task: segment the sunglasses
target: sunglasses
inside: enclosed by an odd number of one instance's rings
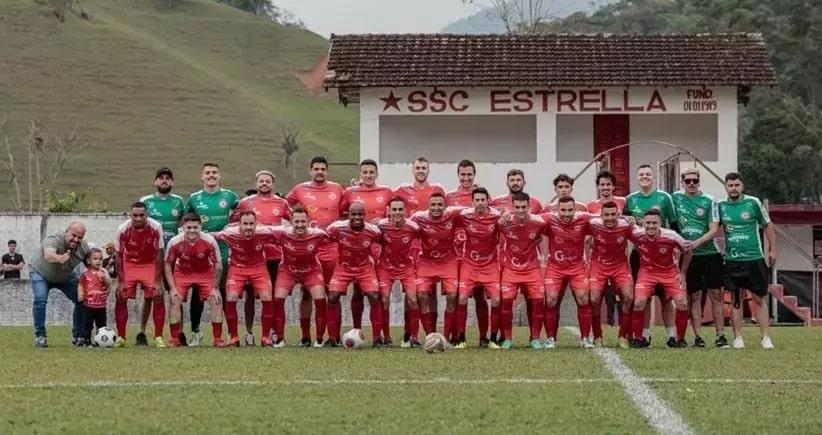
[[[687,178],[683,180],[683,183],[688,185],[699,184],[699,179],[697,178]]]

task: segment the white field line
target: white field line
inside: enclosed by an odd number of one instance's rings
[[[638,376],[625,364],[614,350],[603,348],[595,348],[594,352],[602,362],[604,366],[619,382],[625,391],[656,431],[661,434],[694,434],[695,432],[679,414],[650,388],[644,380]],[[580,336],[579,328],[566,327],[578,337]]]

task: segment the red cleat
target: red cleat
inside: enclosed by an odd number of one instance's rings
[[[181,346],[181,343],[179,339],[171,338],[166,344],[167,347],[171,347],[172,348]]]
[[[227,345],[225,346],[231,347],[229,346],[240,347],[240,341],[239,337],[231,337]]]
[[[269,337],[262,337],[261,341],[263,347],[273,347],[273,343],[274,344],[271,338]]]
[[[213,343],[213,347],[218,348],[222,348],[227,346],[225,342],[221,339],[215,339]]]

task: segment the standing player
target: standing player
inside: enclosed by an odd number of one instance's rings
[[[587,210],[593,214],[600,214],[603,204],[610,201],[615,203],[617,205],[619,213],[622,214],[625,207],[626,199],[625,197],[613,195],[616,183],[616,178],[612,172],[606,169],[599,172],[596,176],[597,199],[590,201],[586,206]]]
[[[547,223],[546,232],[549,238],[549,258],[545,276],[546,307],[544,320],[547,336],[545,347],[549,349],[555,348],[559,321],[559,309],[566,287],[570,287],[577,304],[577,313],[583,348],[595,347],[588,336],[591,330],[592,315],[588,289],[587,268],[585,257],[585,244],[587,227],[592,215],[576,211],[576,203],[572,197],[559,197],[557,213],[545,213],[541,216]]]
[[[180,219],[184,211],[184,201],[181,196],[171,193],[174,184],[173,173],[170,168],[164,167],[156,170],[154,185],[157,191],[156,193],[142,197],[139,201],[146,204],[148,217],[157,221],[162,225],[164,247],[168,245],[170,239],[177,235],[180,223]],[[156,324],[159,319],[164,319],[166,310],[165,301],[163,292],[158,292],[153,300],[145,299],[143,301],[140,319],[140,333],[136,336],[135,346],[144,346],[148,344],[145,332],[149,316],[152,312],[152,304]]]
[[[255,174],[257,193],[243,198],[239,203],[233,216],[238,216],[241,212],[249,210],[254,211],[259,224],[269,226],[279,226],[290,219],[290,209],[286,200],[274,194],[275,178],[273,173],[263,169]],[[254,346],[255,338],[252,331],[255,311],[255,299],[253,289],[247,287],[245,299],[245,320],[246,332],[244,341],[247,346]],[[263,247],[266,260],[266,267],[272,284],[277,280],[278,267],[282,258],[282,252],[278,245],[268,244]]]
[[[359,202],[365,206],[365,222],[374,223],[386,216],[386,210],[389,202],[393,196],[393,192],[390,187],[376,184],[378,173],[378,167],[377,162],[371,159],[365,159],[360,164],[360,171],[359,184],[347,188],[344,192],[341,207],[341,213],[346,214],[351,204]],[[358,329],[362,328],[362,317],[364,309],[364,302],[362,290],[355,284],[352,291],[351,306],[353,327]],[[392,343],[390,332],[390,322],[386,320],[390,314],[388,304],[383,304],[383,344],[390,347]],[[372,257],[376,261],[379,255],[379,244],[373,244]]]
[[[317,339],[314,343],[314,347],[322,347],[327,323],[327,311],[326,296],[321,266],[317,256],[317,252],[321,246],[327,242],[327,235],[323,230],[309,227],[308,214],[304,209],[298,207],[291,211],[292,226],[285,228],[275,228],[274,234],[277,244],[282,247],[283,255],[274,289],[274,322],[273,326],[276,339],[272,345],[277,348],[285,346],[285,327],[286,321],[285,300],[291,293],[295,285],[299,284],[312,298],[314,303],[316,335]]]
[[[147,216],[146,205],[141,202],[135,202],[131,207],[130,218],[118,227],[115,243],[115,266],[117,270],[117,287],[115,309],[115,320],[118,336],[114,346],[121,347],[125,345],[126,329],[128,321],[128,299],[136,299],[137,285],[142,285],[144,299],[153,299],[162,291],[163,249],[163,230],[161,224]],[[162,317],[157,314],[159,310],[155,309],[154,324],[155,347],[165,347],[162,336],[165,319],[165,308],[163,304]]]
[[[471,207],[473,204],[473,190],[476,186],[475,182],[476,168],[473,162],[469,160],[462,160],[458,165],[458,175],[459,185],[456,189],[449,191],[446,195],[447,200],[446,205],[450,207],[454,206],[463,207]],[[475,303],[475,309],[481,344],[488,343],[487,336],[488,332],[489,310],[485,292],[481,287],[470,289],[472,292]],[[462,262],[466,237],[464,229],[459,229],[454,240],[454,245],[456,252],[458,262]]]
[[[686,271],[686,289],[689,295],[691,323],[695,335],[694,347],[704,347],[705,343],[701,336],[701,331],[704,291],[710,295],[716,333],[715,346],[720,347],[728,347],[728,342],[724,335],[724,324],[723,303],[721,289],[723,260],[720,254],[715,239],[719,226],[718,203],[712,196],[700,191],[700,171],[694,167],[682,171],[681,178],[683,190],[675,192],[672,196],[676,214],[679,221],[679,231],[683,238],[694,242],[694,248],[691,259]]]
[[[340,217],[340,208],[344,191],[341,185],[328,180],[328,161],[324,156],[313,157],[310,163],[310,172],[311,180],[294,186],[286,198],[292,208],[298,205],[308,212],[309,226],[324,229]],[[337,262],[338,248],[335,243],[322,244],[318,251],[317,255],[322,267],[324,283],[328,287]],[[312,304],[310,292],[302,291],[300,306],[300,324],[302,335],[300,346],[305,347],[313,346],[310,335]]]
[[[381,237],[380,230],[376,225],[365,222],[365,206],[359,202],[355,202],[349,207],[347,220],[334,222],[326,230],[329,238],[337,242],[339,247],[338,261],[328,288],[328,312],[329,316],[328,327],[330,337],[327,343],[329,347],[335,347],[340,341],[340,318],[335,314],[339,312],[339,299],[341,295],[346,293],[348,287],[352,282],[358,284],[369,300],[373,342],[374,347],[380,347],[384,345],[381,336],[383,322],[378,283],[374,263],[371,257],[373,244],[378,244]]]
[[[637,178],[639,190],[628,195],[623,213],[627,216],[634,216],[639,226],[649,210],[658,210],[662,225],[677,231],[677,221],[672,199],[670,194],[654,187],[654,172],[649,164],[641,164],[637,171]],[[663,321],[666,327],[667,343],[671,347],[676,346],[673,306],[669,303],[661,303]],[[629,259],[633,278],[636,283],[640,266],[640,254],[634,249],[631,253]],[[644,342],[650,344],[651,339],[650,334],[651,304],[646,304],[645,309],[643,336],[648,339]],[[662,296],[662,286],[655,290],[658,296]]]
[[[539,248],[547,224],[540,216],[529,212],[531,203],[529,195],[523,192],[519,192],[513,195],[512,202],[513,214],[508,222],[499,224],[502,250],[501,296],[504,307],[501,318],[492,311],[491,318],[492,331],[502,325],[503,337],[502,348],[509,349],[513,347],[513,302],[520,287],[524,290],[524,296],[529,300],[528,309],[532,311],[529,317],[535,321],[530,323],[530,344],[533,349],[543,349],[540,339],[542,323],[535,320],[543,318],[544,304],[544,288],[539,259]],[[492,342],[488,347],[497,347],[496,343]]]
[[[430,171],[430,165],[428,160],[424,157],[419,157],[413,162],[412,173],[414,179],[414,183],[402,183],[394,192],[395,196],[403,200],[406,211],[406,218],[419,211],[426,211],[428,208],[428,201],[432,193],[446,194],[441,185],[428,183],[428,179]],[[417,339],[417,337],[412,337],[410,330],[409,308],[410,303],[406,294],[404,314],[404,334],[402,343],[402,347],[411,347],[411,338]],[[415,239],[412,244],[411,249],[411,256],[415,261],[420,251],[420,243],[419,239]],[[434,305],[433,312],[435,316],[434,323],[436,325],[437,299],[431,301]],[[420,325],[416,325],[417,331]]]
[[[197,288],[199,297],[209,303],[213,335],[213,347],[223,347],[222,332],[222,300],[218,289],[222,274],[222,266],[219,247],[216,240],[208,234],[202,233],[202,222],[200,217],[193,213],[186,213],[182,219],[182,233],[172,238],[167,245],[164,270],[171,297],[170,329],[171,335],[169,347],[177,347],[182,345],[180,338],[182,327],[182,304],[187,301],[189,288]]]
[[[774,347],[768,333],[769,328],[768,307],[765,302],[768,291],[768,268],[775,264],[777,257],[777,249],[775,232],[767,211],[758,198],[744,194],[742,178],[739,173],[732,172],[725,175],[725,186],[727,198],[719,202],[719,218],[724,228],[725,238],[725,267],[723,275],[723,284],[726,289],[734,293],[734,306],[731,318],[734,335],[733,348],[744,348],[744,342],[741,334],[742,312],[740,301],[740,292],[744,289],[751,293],[757,309],[754,315],[760,328],[761,346],[767,350]],[[761,244],[760,227],[764,227],[764,232],[768,242],[767,258],[763,252]]]
[[[553,179],[554,191],[556,196],[553,202],[545,204],[543,212],[556,212],[559,207],[559,200],[563,198],[570,198],[573,192],[574,179],[566,174],[562,173]],[[588,212],[586,206],[582,203],[575,202],[574,205],[576,211],[583,212]]]
[[[662,218],[659,210],[651,209],[643,217],[642,228],[637,228],[630,237],[640,255],[640,267],[635,287],[634,311],[632,317],[634,340],[630,347],[640,348],[649,347],[648,339],[641,334],[645,322],[645,306],[652,296],[657,286],[661,286],[664,293],[664,303],[669,304],[673,300],[676,310],[676,335],[674,344],[668,347],[688,348],[685,337],[689,317],[687,295],[682,286],[682,280],[675,251],[685,252],[691,248],[692,244],[673,231],[662,227]]]
[[[418,337],[420,318],[420,312],[418,304],[415,269],[411,248],[420,237],[420,227],[412,221],[405,218],[405,205],[402,199],[395,197],[389,203],[388,217],[378,220],[377,225],[382,234],[380,256],[377,268],[377,274],[382,304],[387,307],[390,302],[390,293],[395,281],[399,281],[405,294],[408,317],[406,324],[408,332],[407,344],[404,336],[403,347],[420,347]],[[388,319],[383,311],[385,323]]]
[[[202,230],[207,233],[212,233],[220,231],[228,225],[231,213],[237,206],[239,202],[239,196],[233,191],[219,187],[221,175],[219,165],[215,163],[204,163],[201,178],[204,184],[203,189],[191,194],[187,200],[186,213],[195,213],[202,217]],[[190,312],[192,336],[188,346],[200,346],[203,337],[199,330],[203,307],[203,298],[194,295],[190,303]],[[227,243],[218,241],[223,273],[220,283],[220,293],[225,301],[226,281],[228,268],[229,250]],[[184,337],[181,333],[180,339],[184,342]]]
[[[608,201],[601,204],[599,216],[592,217],[588,226],[588,232],[592,237],[592,241],[588,279],[592,309],[595,314],[600,309],[602,296],[608,282],[620,293],[622,302],[621,306],[622,312],[619,331],[619,346],[626,349],[633,336],[631,332],[631,316],[634,290],[633,283],[626,255],[628,241],[634,229],[633,225],[624,219],[620,219],[619,205],[614,201]],[[592,327],[595,346],[602,346],[603,337],[598,315],[594,314]]]
[[[460,268],[457,313],[457,331],[458,337],[456,349],[466,349],[465,334],[468,310],[468,299],[478,287],[483,293],[481,297],[491,299],[492,311],[500,306],[500,273],[498,253],[499,241],[499,234],[497,226],[500,219],[500,212],[489,206],[490,195],[486,189],[481,187],[476,187],[473,191],[473,207],[461,210],[461,221],[460,225],[466,233],[465,252]],[[487,347],[490,342],[482,333],[480,339],[480,347]],[[502,307],[503,312],[507,307]]]

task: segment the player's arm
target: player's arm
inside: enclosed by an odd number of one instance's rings
[[[105,269],[101,269],[100,272],[103,272],[99,275],[98,275],[107,289],[109,288],[112,282],[112,280],[108,273]]]
[[[71,253],[69,249],[64,254],[57,254],[57,251],[59,243],[56,238],[50,236],[45,239],[43,248],[44,252],[44,258],[46,262],[60,264],[64,264],[70,259]]]
[[[22,270],[26,264],[24,259],[21,254],[20,257],[20,263],[16,265],[13,265],[13,267],[17,270]]]
[[[184,213],[182,214],[189,213],[196,213],[196,210],[193,204],[193,195],[189,195],[185,202],[184,209]]]
[[[777,247],[775,229],[767,211],[764,207],[762,203],[757,200],[758,209],[757,210],[757,218],[759,225],[764,227],[764,231],[768,245],[768,251],[766,256],[766,260],[769,266],[773,266],[777,259]]]

